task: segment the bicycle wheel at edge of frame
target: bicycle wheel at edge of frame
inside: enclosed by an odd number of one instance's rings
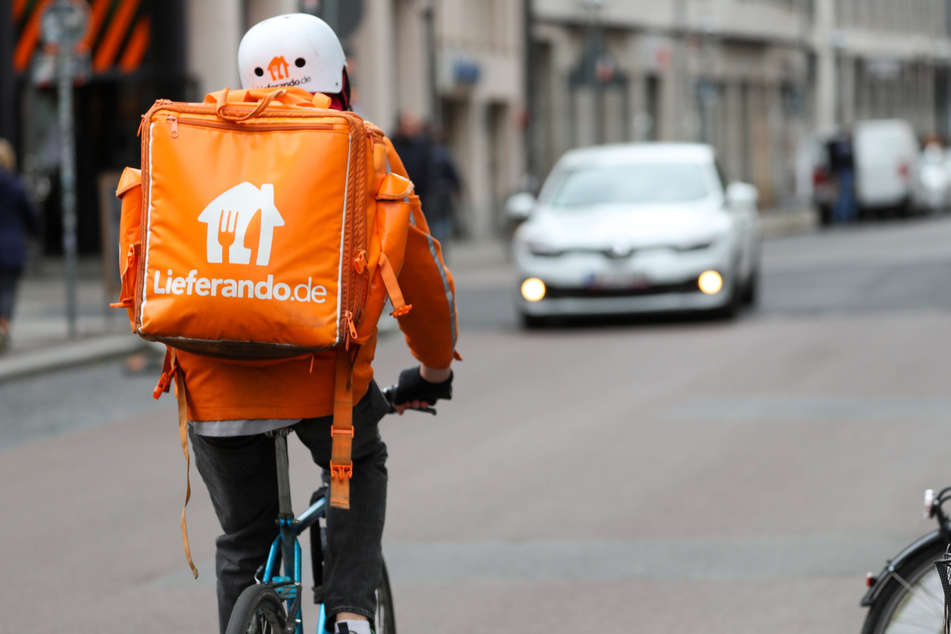
[[[900,610],[915,610],[913,622],[918,624],[929,623],[934,619],[934,633],[942,632],[944,628],[944,595],[934,562],[943,557],[947,551],[948,544],[940,541],[927,545],[900,564],[870,607],[862,629],[862,634],[885,634],[898,629],[902,622],[894,620]],[[902,579],[911,587],[910,591],[898,578]],[[925,616],[925,621],[921,620],[920,616]]]
[[[263,634],[277,634],[283,632],[286,621],[286,613],[283,601],[273,588],[265,584],[256,584],[246,588],[239,596],[236,602],[226,630],[226,634],[245,634],[252,632]],[[252,629],[251,625],[257,619],[264,619],[258,623],[269,627],[269,629],[261,627]]]
[[[376,592],[377,596],[377,606],[375,618],[375,634],[396,634],[396,628],[394,607],[391,587],[385,562],[383,562],[381,573],[380,581]]]

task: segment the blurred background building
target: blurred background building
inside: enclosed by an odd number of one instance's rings
[[[640,140],[696,140],[714,144],[727,177],[757,185],[763,206],[783,206],[802,197],[800,148],[810,133],[862,119],[892,117],[910,120],[921,138],[949,136],[950,0],[414,0],[74,0],[88,3],[92,20],[85,44],[87,71],[75,97],[80,252],[91,254],[111,247],[109,190],[118,169],[139,163],[138,125],[140,116],[156,98],[199,100],[207,91],[238,85],[235,50],[246,28],[264,18],[299,10],[320,15],[339,31],[348,53],[359,112],[393,134],[398,113],[409,110],[428,120],[454,153],[466,186],[456,235],[463,239],[489,239],[505,232],[500,204],[508,194],[539,182],[565,150],[581,145]],[[0,0],[0,135],[14,141],[34,193],[44,209],[43,254],[59,253],[58,133],[50,54],[41,43],[39,18],[52,0]]]
[[[920,136],[948,136],[949,0],[672,0],[648,2],[624,2],[608,0],[533,0],[530,65],[535,70],[530,108],[538,125],[533,127],[528,163],[543,175],[563,151],[576,145],[627,140],[698,140],[714,144],[727,177],[756,184],[764,205],[779,205],[795,199],[802,191],[797,185],[797,160],[801,143],[810,132],[863,119],[896,117],[910,120]]]

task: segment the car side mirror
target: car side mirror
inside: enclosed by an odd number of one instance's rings
[[[759,193],[757,188],[751,184],[740,182],[733,182],[727,187],[725,195],[727,204],[732,207],[756,206],[759,200]]]
[[[507,217],[512,221],[517,223],[528,219],[535,207],[536,203],[535,197],[530,192],[519,192],[508,197],[505,201],[504,206]]]

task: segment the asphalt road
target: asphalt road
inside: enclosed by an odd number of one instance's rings
[[[413,414],[388,421],[383,431],[390,450],[390,500],[385,544],[401,632],[579,631],[837,633],[859,630],[865,571],[876,570],[904,544],[931,528],[918,512],[923,489],[950,484],[945,447],[951,416],[947,369],[951,358],[951,219],[868,225],[769,240],[765,247],[760,306],[735,320],[647,319],[575,323],[528,333],[518,330],[510,299],[511,273],[504,267],[457,273],[464,362],[456,366],[456,396],[435,419]],[[213,541],[218,529],[195,469],[188,516],[191,546],[202,576],[192,581],[181,551],[179,519],[186,478],[172,399],[151,400],[154,374],[127,375],[117,362],[0,384],[0,558],[9,570],[0,580],[0,632],[214,632]],[[381,340],[376,370],[384,381],[412,362],[397,334]],[[317,474],[296,442],[291,451],[294,498],[302,506]]]

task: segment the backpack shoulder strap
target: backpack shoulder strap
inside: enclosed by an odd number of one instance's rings
[[[330,468],[331,472],[330,503],[333,508],[350,509],[350,482],[353,472],[353,465],[351,453],[354,432],[352,422],[353,397],[352,386],[353,363],[351,353],[345,346],[338,346],[336,350],[334,405],[333,420],[331,430],[332,440]]]

